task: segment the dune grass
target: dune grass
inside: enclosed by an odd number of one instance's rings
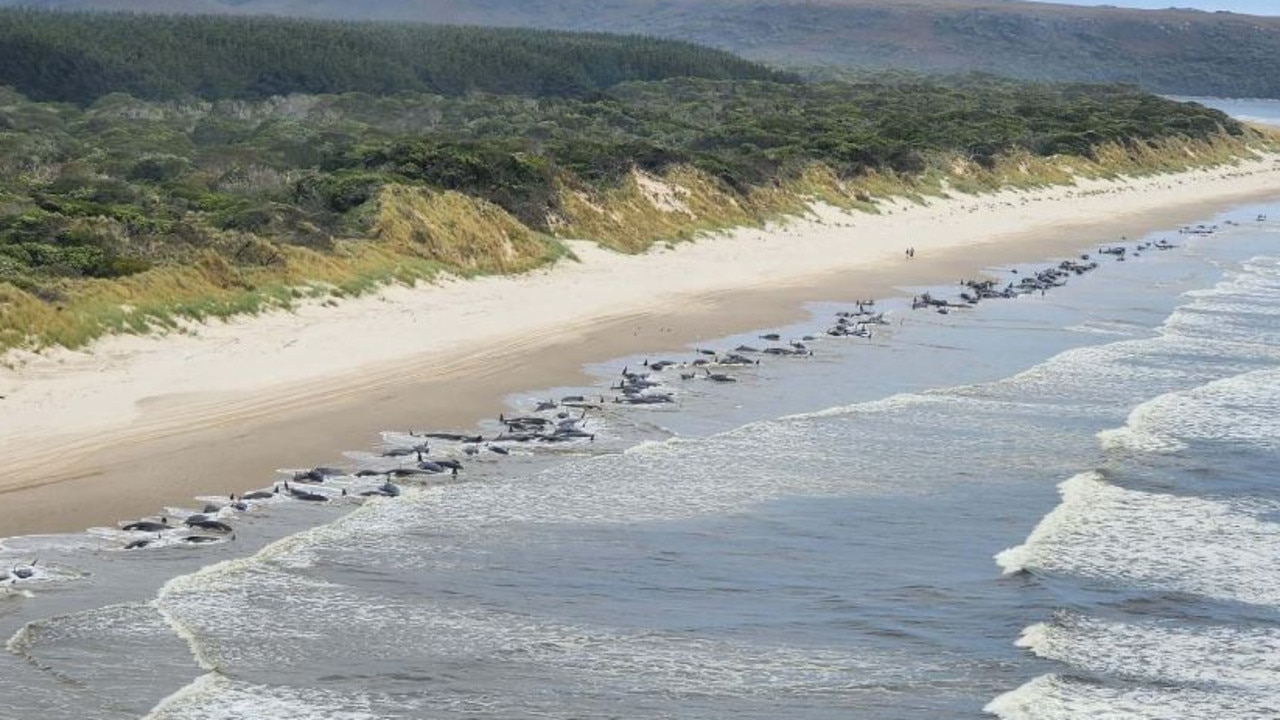
[[[52,297],[40,297],[0,282],[0,351],[81,348],[106,335],[185,331],[193,323],[294,308],[298,303],[364,295],[390,284],[430,282],[443,274],[466,277],[525,272],[572,256],[559,238],[589,239],[616,251],[638,254],[657,244],[694,240],[699,234],[764,223],[806,213],[816,200],[854,212],[878,212],[882,201],[902,199],[918,202],[955,193],[979,194],[1010,188],[1032,189],[1069,184],[1080,178],[1116,179],[1224,165],[1255,157],[1258,150],[1280,150],[1280,132],[1256,129],[1244,137],[1222,136],[1206,141],[1174,140],[1099,147],[1092,157],[1011,155],[986,165],[953,154],[933,157],[923,172],[910,175],[876,172],[845,179],[823,165],[812,165],[789,180],[739,193],[694,167],[672,166],[659,177],[635,172],[614,188],[592,189],[564,181],[556,210],[548,222],[553,234],[537,232],[494,204],[462,194],[394,184],[381,189],[373,212],[371,239],[335,239],[331,248],[320,250],[250,237],[256,261],[242,264],[209,249],[181,265],[165,265],[122,278],[67,280]]]
[[[59,297],[46,300],[0,282],[0,351],[18,348],[37,350],[53,347],[80,348],[105,335],[177,331],[192,323],[293,308],[300,301],[363,295],[392,283],[411,285],[447,273],[457,276],[521,272],[550,263],[567,255],[565,246],[554,238],[531,231],[496,206],[458,194],[389,186],[379,203],[375,240],[336,240],[331,250],[321,251],[261,240],[273,253],[273,261],[265,265],[238,265],[210,250],[189,263],[159,267],[119,279],[80,279],[66,284]]]

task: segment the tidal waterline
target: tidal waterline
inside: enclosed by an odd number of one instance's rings
[[[813,341],[814,357],[782,358],[736,372],[738,384],[671,380],[680,402],[658,408],[611,408],[599,420],[600,440],[559,453],[474,462],[477,479],[370,501],[353,512],[281,501],[243,517],[234,544],[122,552],[113,532],[8,541],[5,565],[40,556],[44,582],[8,585],[0,622],[10,639],[0,679],[11,717],[778,717],[984,717],[1089,717],[1103,711],[1134,717],[1261,717],[1269,697],[1276,586],[1267,564],[1277,500],[1264,472],[1275,460],[1271,373],[1280,355],[1274,331],[1276,227],[1255,217],[1280,210],[1258,205],[1223,216],[1237,223],[1208,238],[1160,234],[1181,247],[1109,264],[1052,292],[941,315],[908,309],[906,298],[880,302],[891,322],[872,337]],[[787,338],[819,333],[844,306],[814,305],[812,322],[780,330]],[[645,358],[633,357],[592,368],[606,384]],[[717,347],[764,343],[751,334],[720,340]],[[1222,647],[1254,660],[1221,667]],[[512,398],[518,408],[570,388]]]

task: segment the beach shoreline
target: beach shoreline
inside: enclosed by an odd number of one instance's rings
[[[589,383],[582,366],[640,353],[678,351],[694,342],[797,321],[810,300],[845,301],[899,294],[902,287],[949,283],[993,266],[1034,261],[1197,221],[1233,205],[1280,195],[1280,157],[1268,156],[1236,166],[1117,181],[1083,181],[1076,186],[931,200],[928,205],[882,202],[883,214],[847,214],[819,205],[809,217],[761,229],[742,229],[638,256],[615,255],[587,243],[572,244],[582,261],[514,277],[485,278],[416,288],[393,287],[331,307],[315,305],[201,327],[193,334],[107,338],[86,351],[10,355],[13,367],[0,371],[0,446],[5,447],[10,470],[0,481],[0,536],[74,531],[158,512],[163,506],[191,504],[193,496],[226,494],[271,484],[278,468],[342,463],[341,451],[370,448],[384,429],[465,429],[504,409],[503,398],[513,393]],[[911,261],[902,256],[908,246],[918,253]]]

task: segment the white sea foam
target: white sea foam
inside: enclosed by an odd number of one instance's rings
[[[1090,321],[1085,323],[1067,326],[1063,329],[1073,332],[1095,335],[1131,338],[1149,333],[1146,328],[1128,323],[1124,323],[1101,321]]]
[[[1274,258],[1254,258],[1211,288],[1185,293],[1192,301],[1170,315],[1161,328],[1164,334],[1173,338],[1202,339],[1218,343],[1226,353],[1254,354],[1275,358],[1280,338],[1280,328],[1274,320],[1280,313],[1280,266]]]
[[[17,589],[7,586],[0,586],[0,601],[7,600],[13,600],[25,598],[27,599],[35,597],[33,592],[23,589]]]
[[[1166,432],[1184,439],[1226,441],[1261,445],[1270,448],[1280,447],[1280,368],[1268,368],[1213,382],[1166,399],[1164,403],[1158,403],[1150,418],[1164,427]]]
[[[1186,444],[1161,432],[1162,428],[1157,418],[1161,415],[1158,399],[1138,405],[1130,414],[1124,427],[1100,431],[1097,436],[1104,450],[1123,450],[1156,453],[1171,453],[1186,449]]]
[[[1121,582],[1126,585],[1199,594],[1219,599],[1274,606],[1280,603],[1280,526],[1257,517],[1276,509],[1273,502],[1239,500],[1227,501],[1127,490],[1109,484],[1097,473],[1084,473],[1061,484],[1062,503],[1040,522],[1023,545],[1000,552],[995,560],[1008,573],[1024,570],[1071,574],[1104,582]]]
[[[1082,508],[1087,508],[1094,497],[1103,491],[1103,480],[1100,473],[1090,472],[1077,475],[1060,484],[1058,488],[1062,499],[1061,504],[1040,521],[1023,544],[1000,552],[994,558],[1006,575],[1030,569],[1040,548],[1060,536],[1069,534],[1072,530],[1072,524]]]
[[[877,415],[888,416],[892,419],[909,418],[910,422],[920,425],[933,421],[941,422],[962,420],[975,414],[987,414],[997,417],[1020,411],[1037,413],[1045,411],[1045,405],[1036,399],[1010,396],[991,397],[990,391],[1004,381],[994,383],[954,387],[917,393],[902,393],[883,399],[829,408],[814,412],[784,416],[781,420],[797,422],[832,419],[862,419]]]
[[[369,505],[336,521],[271,545],[254,558],[221,563],[168,583],[155,603],[190,642],[205,668],[234,668],[238,676],[274,670],[343,642],[343,661],[365,668],[448,661],[479,654],[530,669],[521,672],[549,673],[573,685],[665,694],[826,693],[900,682],[903,664],[864,651],[766,646],[689,637],[679,633],[635,632],[604,627],[570,625],[520,613],[434,604],[427,596],[398,601],[393,595],[373,595],[312,576],[296,556],[314,558],[340,549],[359,559],[362,573],[384,571],[393,574],[415,563],[451,563],[450,536],[472,547],[499,537],[511,522],[550,522],[557,518],[539,517],[523,504],[548,493],[547,478],[502,484],[475,483],[434,489],[389,502]],[[152,717],[205,717],[206,709],[186,711],[208,698],[201,686],[165,702]],[[557,508],[563,521],[581,522],[582,497],[553,491],[541,509]],[[599,491],[616,503],[607,481],[579,488],[593,504]],[[646,453],[688,452],[689,441],[650,445]],[[579,461],[587,478],[593,465],[631,461],[619,454],[610,460]],[[426,543],[415,527],[446,544]],[[619,516],[634,517],[633,509],[623,508]],[[523,488],[528,492],[514,499],[508,495]]]
[[[1052,622],[1036,624],[1026,629],[1017,644],[1044,658],[1060,661],[1084,672],[1132,681],[1201,686],[1230,686],[1244,691],[1261,693],[1274,692],[1280,687],[1280,630],[1273,628],[1239,628],[1227,625],[1198,625],[1156,620],[1137,622],[1107,621],[1064,612],[1057,614]]]
[[[89,609],[30,622],[18,630],[6,643],[7,650],[62,681],[102,697],[135,697],[140,689],[149,689],[150,678],[196,671],[186,654],[179,638],[175,637],[159,614],[147,604],[127,603]]]
[[[1131,412],[1126,427],[1099,433],[1104,448],[1123,448],[1155,452],[1170,452],[1185,449],[1188,440],[1221,441],[1251,444],[1269,448],[1280,447],[1280,368],[1269,368],[1215,381],[1190,390],[1164,394],[1140,405]]]
[[[1198,440],[1274,449],[1280,446],[1280,275],[1276,259],[1255,258],[1211,288],[1187,293],[1188,302],[1173,312],[1152,338],[1103,346],[1068,359],[1087,358],[1114,398],[1122,402],[1126,392],[1119,378],[1139,391],[1164,390],[1133,407],[1123,428],[1098,433],[1106,451],[1179,452]],[[1219,720],[1274,718],[1280,702],[1280,634],[1275,629],[1155,619],[1107,620],[1060,612],[1052,620],[1027,627],[1017,644],[1044,658],[1066,663],[1075,671],[1099,681],[1047,674],[993,700],[985,710],[1007,720],[1089,720],[1213,718]],[[1007,572],[1026,570],[1075,576],[1089,583],[1185,593],[1270,607],[1280,607],[1280,527],[1271,521],[1278,503],[1262,498],[1215,499],[1126,489],[1110,484],[1101,473],[1082,473],[1061,484],[1062,502],[1037,525],[1024,544],[999,553],[995,560]]]
[[[606,627],[570,625],[523,613],[437,605],[422,597],[403,602],[389,597],[372,598],[338,585],[318,583],[286,573],[269,578],[270,570],[246,567],[229,579],[237,583],[268,583],[270,593],[226,593],[216,585],[198,593],[167,597],[165,602],[211,649],[219,664],[235,668],[238,675],[265,673],[290,664],[290,658],[314,656],[341,642],[343,664],[365,668],[456,662],[457,658],[483,656],[527,674],[544,674],[569,685],[600,689],[609,686],[634,692],[738,696],[761,693],[829,693],[901,682],[905,673],[944,673],[944,666],[914,663],[911,667],[889,656],[858,649],[802,648],[708,639],[676,633],[620,630]],[[282,606],[280,599],[297,598],[297,602]],[[344,636],[347,626],[356,634]],[[242,629],[254,628],[247,637]]]
[[[254,585],[255,590],[269,594],[282,592],[282,582],[270,583],[269,562],[284,560],[282,564],[297,567],[306,566],[314,558],[312,536],[317,533],[332,532],[326,524],[284,538],[268,545],[252,556],[224,561],[207,566],[194,573],[174,577],[164,584],[151,604],[173,631],[186,642],[196,663],[205,670],[216,670],[222,659],[207,640],[214,635],[208,632],[210,622],[235,631],[253,626],[253,637],[265,639],[272,630],[281,627],[270,618],[260,618],[258,625],[246,625],[243,619],[234,616],[234,603],[223,601],[244,587],[246,582],[262,581],[262,586]],[[246,573],[260,572],[261,577],[245,578]],[[291,585],[290,590],[306,591]],[[291,579],[277,573],[277,577]]]
[[[811,420],[854,415],[876,414],[901,411],[918,405],[939,402],[939,398],[934,398],[926,394],[901,393],[883,399],[827,408],[819,411],[789,415],[779,418],[784,421]]]
[[[1017,402],[1034,401],[1041,404],[1042,412],[1052,406],[1055,412],[1108,412],[1117,405],[1128,405],[1138,400],[1133,394],[1152,383],[1179,383],[1185,379],[1185,371],[1181,368],[1160,363],[1149,363],[1144,360],[1159,355],[1161,348],[1159,338],[1142,338],[1071,349],[1061,353],[1025,371],[998,382],[973,387],[967,391],[990,399]],[[967,390],[962,388],[952,391],[958,394]]]
[[[645,443],[617,454],[581,459],[529,476],[437,488],[366,506],[336,522],[275,544],[248,562],[225,563],[166,586],[158,602],[210,668],[235,668],[236,675],[285,666],[340,641],[353,664],[368,668],[413,661],[427,664],[483,656],[593,688],[622,688],[637,693],[725,695],[828,692],[899,683],[903,661],[853,649],[795,649],[563,623],[530,615],[438,604],[420,596],[408,601],[346,587],[325,560],[339,553],[361,560],[360,572],[450,570],[449,563],[483,563],[486,544],[522,540],[552,524],[627,524],[730,513],[783,496],[902,489],[903,479],[867,470],[878,453],[892,452],[901,467],[941,451],[935,445],[883,442],[887,438],[947,427],[947,453],[990,452],[993,443],[1015,443],[1030,437],[1024,427],[1029,414],[1089,413],[1135,403],[1150,385],[1182,387],[1235,368],[1251,371],[1268,356],[1265,349],[1200,337],[1215,326],[1205,323],[1192,337],[1165,327],[1162,336],[1069,351],[1011,380],[933,393],[916,393],[754,424],[708,438]],[[1268,525],[1251,516],[1249,507],[1193,500],[1189,517],[1182,516],[1184,498],[1134,493],[1110,486],[1098,474],[1084,474],[1062,483],[1063,504],[1039,525],[1024,545],[1001,554],[1000,563],[1010,572],[1020,569],[1072,572],[1104,580],[1123,578],[1135,566],[1139,583],[1261,602],[1278,596],[1271,582],[1280,561],[1248,562],[1258,543],[1276,543]],[[158,706],[154,718],[308,717],[307,713],[360,713],[365,706],[268,686],[245,686],[214,673]],[[838,445],[862,450],[848,455],[848,472],[834,472],[824,448]],[[1048,624],[1025,636],[1034,648],[1050,647],[1062,637]],[[976,439],[965,438],[958,419],[977,427]],[[1118,708],[1142,706],[1119,690]],[[1223,568],[1196,578],[1205,561]],[[239,708],[214,715],[210,705]],[[412,444],[414,438],[388,437],[396,444]],[[1083,706],[1062,691],[1073,709]],[[1215,536],[1204,543],[1195,532]]]
[[[1044,675],[994,699],[984,707],[984,711],[1006,720],[1275,720],[1275,707],[1280,707],[1280,697],[1273,693],[1243,693],[1237,690],[1213,690],[1125,685],[1121,686],[1101,685],[1055,675]]]
[[[210,672],[161,701],[143,720],[264,720],[270,718],[287,718],[291,720],[376,720],[383,716],[373,710],[370,699],[359,694],[333,692],[315,688],[301,689],[266,686],[234,681]]]
[[[0,569],[3,569],[5,577],[0,582],[0,587],[9,586],[37,586],[78,581],[86,577],[86,573],[78,569],[62,564],[29,557],[25,559],[7,558],[0,561]],[[28,577],[19,578],[16,571],[23,571]]]

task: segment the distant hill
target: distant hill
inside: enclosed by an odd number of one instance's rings
[[[748,58],[785,66],[839,65],[871,68],[900,67],[927,71],[986,71],[1025,79],[1130,82],[1156,92],[1196,95],[1280,97],[1280,19],[1186,10],[1137,10],[992,0],[620,0],[362,0],[359,4],[343,0],[157,0],[147,3],[147,10],[196,13],[270,14],[315,17],[421,21],[637,33],[691,41],[736,52]],[[7,3],[65,9],[138,9],[136,0],[0,0],[0,6]]]
[[[722,51],[678,41],[630,36],[507,28],[489,28],[399,23],[343,22],[267,17],[206,17],[74,12],[66,13],[0,8],[0,86],[9,85],[33,100],[88,104],[117,91],[148,100],[192,96],[209,100],[262,98],[293,93],[320,94],[362,92],[374,94],[429,93],[451,96],[480,92],[563,97],[589,96],[622,82],[691,77],[719,80],[788,80],[784,74]]]

